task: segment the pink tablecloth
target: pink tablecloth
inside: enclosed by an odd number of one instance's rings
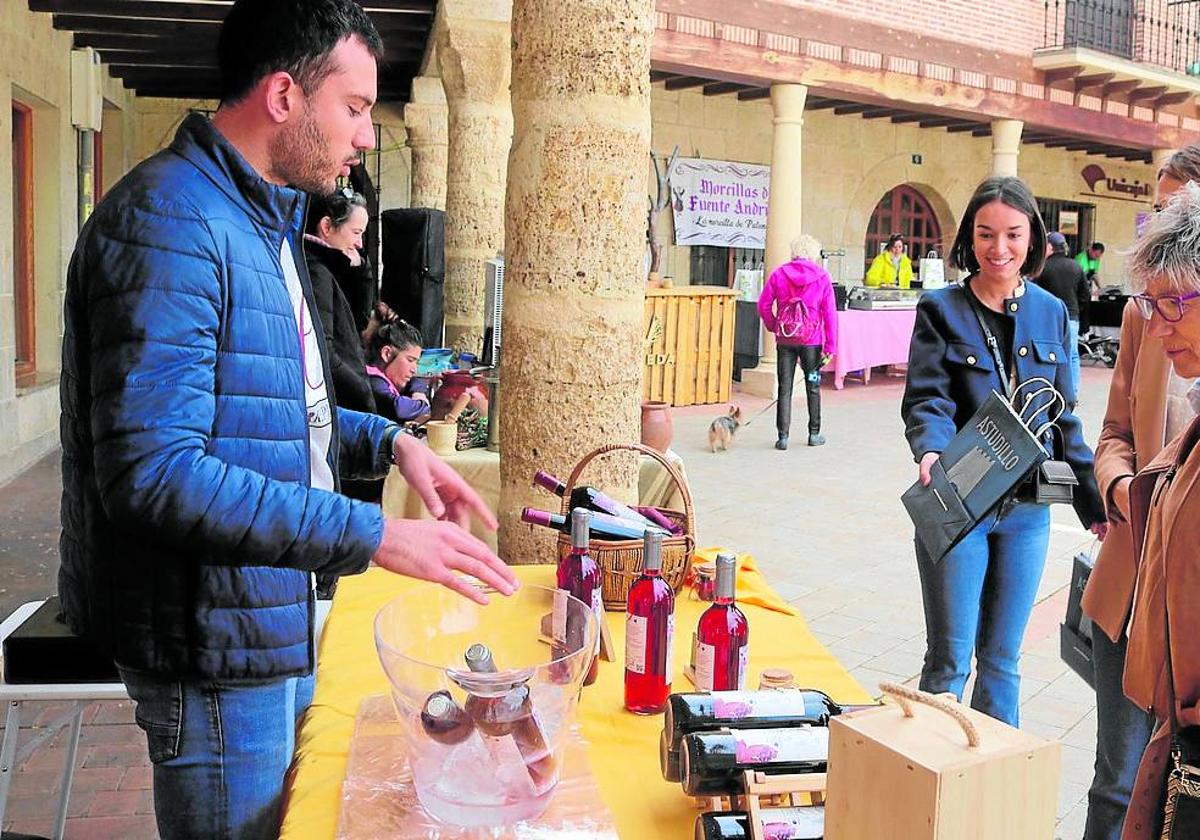
[[[838,312],[839,331],[837,352],[830,364],[834,373],[834,384],[837,389],[843,388],[845,375],[849,372],[882,365],[907,363],[909,346],[915,319],[915,309],[873,311],[848,309]]]

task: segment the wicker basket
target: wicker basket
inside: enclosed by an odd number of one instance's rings
[[[662,577],[678,594],[689,571],[695,547],[695,524],[693,503],[689,488],[676,468],[658,451],[640,444],[611,444],[599,448],[584,457],[573,470],[567,481],[562,504],[562,513],[569,517],[570,497],[584,469],[597,456],[615,451],[628,450],[652,457],[663,466],[680,490],[686,508],[683,512],[659,509],[664,516],[684,529],[684,535],[663,538],[662,547]],[[589,552],[602,571],[603,602],[606,609],[612,611],[625,611],[630,587],[641,574],[643,559],[643,540],[614,541],[591,539]],[[571,553],[570,535],[559,533],[557,540],[557,554],[560,562]]]

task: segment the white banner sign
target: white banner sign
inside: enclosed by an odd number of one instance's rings
[[[676,245],[706,245],[763,249],[765,242],[770,166],[698,159],[683,159],[678,161],[671,179],[672,202]]]

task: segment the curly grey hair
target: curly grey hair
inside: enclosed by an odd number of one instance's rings
[[[808,234],[800,234],[791,242],[790,249],[792,259],[805,259],[819,264],[822,258],[820,242],[814,237]]]
[[[1165,208],[1155,216],[1127,254],[1127,266],[1134,291],[1144,291],[1148,283],[1154,280],[1161,280],[1172,293],[1186,293],[1200,289],[1200,186],[1195,182],[1188,182],[1172,196]]]

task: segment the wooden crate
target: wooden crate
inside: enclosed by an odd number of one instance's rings
[[[643,339],[644,359],[643,399],[661,401],[676,406],[728,402],[732,378],[736,293],[729,288],[710,286],[689,286],[669,289],[651,289],[646,292]]]
[[[1060,745],[1009,726],[950,700],[935,698],[949,713],[921,702],[908,702],[911,718],[894,704],[831,718],[824,836],[829,840],[878,840],[887,836],[907,840],[1050,840],[1054,835],[1060,766]],[[894,686],[880,686],[895,698]]]

